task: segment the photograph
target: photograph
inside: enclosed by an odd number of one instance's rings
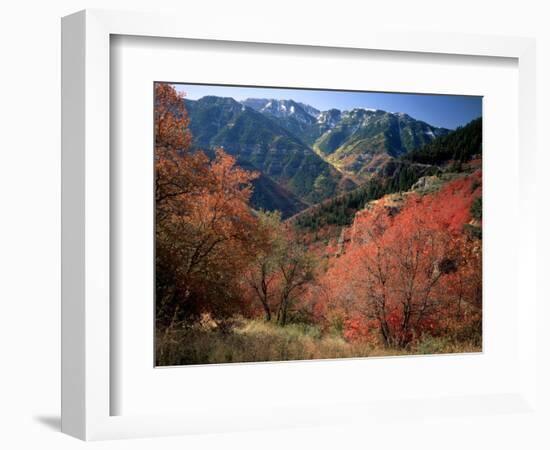
[[[200,84],[185,82],[154,82],[154,266],[155,366],[172,366],[471,353],[483,351],[482,214],[482,96],[429,93],[360,91],[329,89]]]

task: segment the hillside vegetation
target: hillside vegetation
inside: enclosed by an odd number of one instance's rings
[[[343,175],[320,157],[309,147],[275,121],[251,108],[242,105],[231,98],[204,97],[197,101],[185,101],[189,112],[189,128],[193,137],[193,145],[208,151],[219,147],[236,158],[238,162],[261,172],[263,176],[269,178],[296,197],[297,202],[293,202],[295,206],[313,204],[323,200],[354,186],[354,182],[342,183]],[[270,195],[264,194],[257,198],[259,204],[263,209],[274,210],[280,205],[272,204]],[[289,215],[295,209],[291,207],[283,210],[284,215]]]
[[[427,337],[416,343],[408,350],[393,348],[382,348],[368,343],[348,341],[336,332],[324,333],[320,327],[312,325],[292,324],[282,327],[262,320],[242,318],[237,320],[237,324],[229,331],[217,330],[215,324],[202,323],[189,328],[159,334],[156,339],[157,365],[187,365],[221,363],[306,360],[387,356],[402,356],[410,354],[440,354],[474,352],[479,351],[479,345],[463,342],[456,342],[451,339]]]
[[[439,137],[431,142],[412,150],[403,156],[403,160],[419,163],[435,165],[441,165],[451,160],[457,162],[468,162],[475,156],[481,154],[482,148],[482,119],[478,118],[465,126],[458,129],[447,135]]]
[[[363,209],[370,201],[378,199],[387,194],[408,191],[421,178],[426,176],[468,172],[476,165],[468,164],[475,156],[480,157],[481,153],[482,123],[480,118],[470,123],[417,149],[403,155],[398,159],[387,163],[363,185],[348,193],[340,195],[305,210],[292,218],[292,222],[297,226],[305,230],[316,231],[327,225],[333,225],[342,226],[351,224],[357,211]]]
[[[182,98],[169,84],[155,84],[155,294],[156,365],[200,364],[464,352],[476,352],[482,349],[482,209],[481,120],[431,140],[415,150],[402,150],[393,154],[386,148],[385,161],[359,186],[344,185],[347,178],[281,125],[286,119],[311,121],[306,117],[316,112],[299,103],[248,102],[252,107],[227,99],[211,98],[189,103],[190,115]],[[281,211],[261,208],[260,202],[285,205],[289,212],[319,202],[286,219]],[[320,111],[315,126],[328,121],[332,130],[344,119],[334,112],[323,117]],[[204,128],[193,129],[193,117],[205,116]],[[375,111],[382,121],[395,119]]]
[[[381,171],[396,158],[450,132],[415,119],[406,114],[364,109],[319,111],[312,107],[292,100],[250,99],[238,102],[231,98],[207,96],[197,100],[185,100],[189,119],[189,128],[193,136],[193,147],[202,149],[212,158],[216,148],[220,147],[235,158],[240,166],[260,172],[261,176],[253,181],[254,191],[252,202],[257,208],[271,211],[279,210],[284,217],[289,217],[301,210],[335,196],[352,190]],[[276,194],[280,190],[284,201],[277,201]]]

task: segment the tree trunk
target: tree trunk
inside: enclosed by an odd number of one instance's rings
[[[271,320],[271,312],[268,304],[266,303],[268,302],[262,302],[263,304],[265,315],[265,320],[266,322],[270,322]]]
[[[287,297],[286,293],[282,293],[281,300],[278,307],[276,320],[279,325],[284,326],[286,323],[286,309]]]
[[[285,308],[284,306],[281,317],[281,326],[285,326],[286,325],[287,317],[287,308],[285,304]]]
[[[281,326],[285,326],[287,321],[287,317],[288,307],[289,301],[288,294],[285,293],[282,298],[279,307],[277,315],[277,321]]]
[[[262,278],[261,282],[262,296],[262,301],[265,313],[265,321],[270,323],[271,319],[271,313],[268,300],[268,283],[266,279],[267,275],[267,271],[265,265],[262,268]]]

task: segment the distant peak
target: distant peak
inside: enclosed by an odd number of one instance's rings
[[[345,111],[345,113],[350,114],[359,114],[370,113],[385,112],[382,110],[373,108],[361,107],[357,107],[347,111]]]
[[[315,108],[309,105],[290,99],[278,99],[256,98],[248,98],[240,102],[242,104],[263,113],[266,113],[279,118],[288,117],[293,117],[302,122],[313,122],[320,112]]]
[[[200,102],[211,103],[224,103],[237,104],[238,102],[231,97],[222,97],[218,96],[208,95],[209,96],[204,96],[202,97],[198,100],[196,100]]]

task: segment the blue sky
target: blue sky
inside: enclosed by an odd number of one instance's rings
[[[207,95],[226,97],[231,97],[238,101],[248,98],[259,98],[290,99],[308,104],[320,110],[335,108],[342,110],[347,110],[360,107],[380,109],[391,112],[404,112],[417,119],[422,120],[432,125],[452,129],[465,124],[482,115],[482,97],[421,94],[412,94],[369,92],[331,91],[300,89],[264,88],[186,84],[176,84],[176,89],[181,92],[185,92],[187,98],[195,100]]]

